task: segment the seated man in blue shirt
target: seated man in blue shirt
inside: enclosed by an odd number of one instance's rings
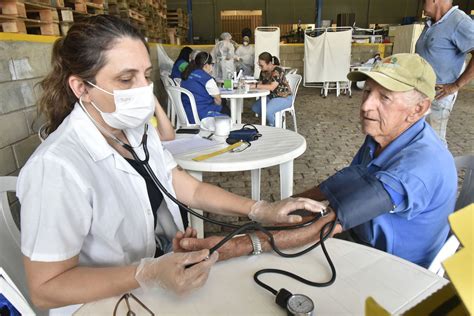
[[[327,200],[334,211],[325,221],[337,217],[339,231],[343,231],[351,240],[366,244],[408,260],[425,267],[429,265],[446,240],[449,232],[448,215],[454,210],[457,188],[457,175],[453,157],[432,129],[425,121],[424,116],[435,96],[436,76],[432,68],[423,58],[415,54],[398,54],[384,59],[370,71],[349,73],[348,78],[352,81],[366,81],[360,111],[362,131],[367,137],[350,165],[313,188],[298,195],[321,201]],[[311,241],[304,236],[313,236],[312,240],[317,239],[317,231],[322,225],[275,234],[277,245],[283,248]],[[221,237],[212,237],[202,240],[193,240],[180,234],[174,244],[186,250],[208,248],[216,243]],[[249,253],[249,240],[245,243],[235,237],[230,246],[219,251],[221,259]],[[268,242],[263,235],[259,235],[265,250],[269,250]]]

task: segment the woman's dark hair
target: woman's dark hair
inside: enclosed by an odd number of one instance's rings
[[[52,67],[51,71],[39,84],[43,92],[37,103],[39,114],[44,114],[47,119],[45,131],[48,135],[56,130],[61,123],[71,112],[78,99],[69,86],[68,80],[71,74],[95,84],[95,76],[106,63],[106,52],[112,49],[118,40],[122,38],[131,38],[141,41],[149,51],[145,38],[131,25],[117,17],[106,15],[98,15],[82,19],[72,25],[66,36],[56,40],[53,46],[51,60]]]
[[[201,69],[207,64],[213,64],[213,62],[211,54],[206,52],[199,52],[195,57],[182,73],[180,77],[184,80],[188,80],[187,79],[192,72],[197,69]]]
[[[280,65],[279,59],[275,56],[273,56],[269,53],[268,52],[264,52],[259,55],[258,60],[262,60],[269,64],[270,62],[275,65]]]
[[[190,54],[192,53],[193,49],[187,46],[183,48],[182,48],[176,61],[183,60],[187,62],[191,61],[190,60]]]

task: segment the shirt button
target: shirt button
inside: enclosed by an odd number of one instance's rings
[[[146,213],[149,215],[153,214],[152,213],[151,209],[146,209]]]

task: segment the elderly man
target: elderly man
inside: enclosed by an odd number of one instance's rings
[[[416,52],[428,61],[434,69],[437,77],[437,94],[435,99],[432,104],[431,111],[427,120],[442,140],[446,143],[446,133],[447,123],[459,89],[466,85],[471,80],[474,78],[474,60],[473,56],[474,48],[474,21],[456,6],[452,7],[452,0],[424,0],[424,13],[428,18],[425,27],[416,44]],[[471,56],[470,62],[463,73],[463,65],[469,52]]]
[[[435,73],[429,64],[417,54],[398,54],[384,59],[369,72],[352,72],[347,77],[353,81],[366,80],[360,112],[362,130],[367,136],[351,164],[315,187],[298,195],[321,201],[327,200],[334,213],[316,224],[302,230],[276,233],[275,238],[281,248],[299,245],[317,238],[317,233],[325,221],[337,218],[339,227],[351,240],[369,245],[427,267],[445,242],[449,232],[447,217],[454,210],[457,188],[457,174],[452,156],[430,126],[425,121],[424,117],[435,95]],[[223,250],[219,250],[221,259],[251,253],[253,248],[246,236],[237,238]],[[202,240],[184,238],[180,232],[174,242],[177,250],[208,248],[216,243],[222,237],[212,237]],[[259,235],[264,243],[264,250],[270,249],[264,235]]]

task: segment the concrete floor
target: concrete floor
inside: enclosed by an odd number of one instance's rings
[[[362,94],[360,90],[353,90],[353,98],[342,95],[337,98],[333,92],[325,99],[319,96],[319,89],[300,87],[296,101],[298,132],[306,138],[307,144],[307,149],[305,153],[294,161],[294,193],[300,192],[315,185],[349,164],[364,139],[359,127],[359,109]],[[474,153],[474,111],[473,106],[474,90],[466,89],[460,92],[449,121],[447,135],[448,146],[454,156]],[[251,191],[250,172],[233,172],[231,173],[204,173],[204,181],[215,184],[225,189],[240,195],[249,196]],[[279,167],[273,167],[262,170],[261,198],[270,201],[278,200],[280,195],[279,184]],[[243,123],[253,123],[258,124],[259,120],[251,113],[250,103],[246,103],[242,119]],[[206,224],[205,231],[209,233],[218,233],[221,228]],[[237,222],[243,219],[231,218],[230,222]],[[292,128],[291,119],[288,115],[289,127]]]

